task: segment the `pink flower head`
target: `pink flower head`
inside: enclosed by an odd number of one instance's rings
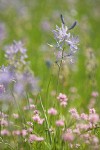
[[[32,134],[33,130],[32,128],[28,128],[27,130],[30,134],[31,132]]]
[[[5,130],[1,130],[1,135],[4,135],[9,136],[10,134],[10,132],[8,130],[4,129]]]
[[[35,114],[32,118],[35,122],[39,122],[38,121],[40,118],[38,114],[36,116]]]
[[[44,118],[40,118],[38,122],[38,124],[42,125],[45,119]]]
[[[51,108],[48,110],[48,114],[55,115],[57,115],[57,110],[55,108]]]
[[[80,132],[79,128],[77,128],[73,130],[73,133],[78,134],[80,134]]]
[[[23,109],[25,110],[29,110],[29,106],[24,106]]]
[[[31,142],[31,143],[35,141],[39,141],[39,142],[44,140],[44,138],[43,137],[39,137],[34,134],[31,134],[29,137],[29,142]]]
[[[98,98],[99,94],[97,91],[93,91],[92,94],[92,96],[96,98],[97,96]]]
[[[67,103],[67,102],[64,101],[60,103],[61,106],[66,107]]]
[[[60,119],[61,120],[57,120],[56,123],[57,126],[64,126],[64,121]]]
[[[3,112],[0,111],[0,117],[3,118],[7,118],[8,116],[8,115],[3,113]]]
[[[80,123],[76,125],[76,128],[79,128],[79,130],[88,130],[90,127],[90,125],[82,123]]]
[[[39,110],[34,110],[34,114],[39,114]]]
[[[73,133],[69,132],[65,132],[62,136],[62,139],[65,141],[72,142],[74,140],[74,136]]]
[[[35,109],[35,105],[34,104],[30,104],[30,109]]]
[[[17,130],[15,130],[15,132],[14,130],[12,134],[15,135],[21,135],[21,131]]]
[[[2,119],[0,123],[2,127],[3,126],[8,126],[8,121],[7,121],[3,119]]]
[[[71,128],[69,128],[65,131],[68,133],[72,133],[73,132]]]
[[[92,140],[93,144],[98,144],[99,142],[99,141],[98,137],[94,136],[93,135]]]
[[[67,101],[68,99],[66,95],[61,93],[60,93],[58,97],[57,98],[58,100],[63,101]]]
[[[97,111],[93,108],[89,109],[89,111],[90,114],[95,114],[96,112]]]
[[[95,98],[91,98],[90,101],[90,102],[88,106],[88,108],[93,108],[94,104],[95,106],[96,100]]]
[[[21,134],[24,138],[27,134],[27,130],[24,129],[21,131]]]
[[[60,105],[65,107],[67,104],[68,99],[66,95],[61,93],[60,93],[58,97],[56,98],[60,101]]]
[[[96,114],[90,114],[89,117],[89,121],[92,123],[97,123],[99,120],[99,115],[95,113]]]
[[[80,118],[84,120],[88,120],[88,115],[84,113],[83,112],[80,116]]]
[[[90,134],[86,133],[86,134],[81,135],[82,138],[87,141],[88,140],[90,139]]]
[[[19,115],[14,113],[13,116],[16,120],[17,119],[19,118]]]
[[[44,121],[44,117],[42,120],[38,114],[37,114],[31,118],[36,122],[41,125],[41,123],[42,125]]]
[[[71,113],[72,117],[76,119],[80,119],[79,115],[76,109],[74,108],[73,108],[68,111]]]

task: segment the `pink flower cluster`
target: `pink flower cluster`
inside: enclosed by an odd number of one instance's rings
[[[39,118],[41,117],[37,114],[35,115],[31,118],[35,121],[33,122],[36,122],[41,125],[43,124],[44,120],[44,118]]]
[[[74,139],[74,135],[71,129],[67,129],[65,132],[64,134],[63,132],[62,138],[65,142],[68,141],[68,142],[72,142]]]
[[[99,116],[96,112],[94,108],[90,109],[89,110],[89,114],[81,113],[80,116],[75,108],[71,108],[69,112],[71,113],[71,115],[75,120],[76,118],[76,126],[71,129],[68,129],[63,133],[62,138],[65,142],[66,141],[70,142],[74,141],[74,137],[76,140],[76,138],[81,139],[81,141],[87,144],[90,144],[92,147],[97,146],[98,148],[99,141],[98,137],[95,135],[93,135],[95,134],[91,131],[97,128],[97,123],[99,123],[100,119],[99,120]],[[74,146],[75,143],[72,144],[71,142],[71,147],[74,148],[75,148],[75,144]]]
[[[8,121],[3,119],[0,121],[0,125],[3,126],[7,127],[8,125]]]
[[[56,126],[64,126],[64,120],[61,119],[59,120],[56,121]]]
[[[48,114],[53,115],[57,115],[57,110],[56,109],[52,107],[53,108],[48,109]]]
[[[40,137],[34,134],[30,134],[29,139],[30,144],[31,143],[35,141],[36,141],[40,142],[44,140],[44,138],[42,137]]]
[[[96,112],[94,108],[92,109],[90,109],[89,114],[89,121],[93,124],[94,124],[98,123],[100,119],[99,120],[99,116]]]
[[[74,108],[72,108],[68,111],[70,112],[72,117],[76,119],[79,119],[80,117],[76,109]]]
[[[93,95],[91,96],[97,98],[99,95],[100,94],[96,91],[93,91],[91,95]]]
[[[68,99],[66,95],[61,93],[60,93],[58,97],[57,98],[59,101],[61,106],[62,106],[66,107]]]
[[[10,132],[6,129],[2,129],[4,130],[1,130],[1,135],[4,136],[10,136]]]
[[[24,108],[22,109],[27,110],[34,110],[35,109],[35,105],[33,104],[28,105],[30,106],[24,106]]]
[[[98,98],[99,94],[97,91],[93,91],[91,94],[92,97],[91,98],[88,106],[89,108],[93,108],[96,103],[96,99]]]
[[[14,135],[20,136],[19,135],[23,137],[24,137],[28,134],[27,131],[28,130],[23,129],[21,130],[15,130],[11,133]]]

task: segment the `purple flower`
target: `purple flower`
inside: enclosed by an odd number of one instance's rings
[[[56,30],[53,30],[54,36],[55,38],[59,43],[63,41],[70,36],[70,32],[68,35],[67,31],[68,31],[67,25],[66,27],[63,23],[61,28],[60,29],[57,25],[56,28]]]
[[[38,79],[35,77],[34,76],[30,71],[31,70],[28,70],[22,73],[18,72],[20,73],[16,73],[16,84],[14,84],[14,93],[18,94],[16,95],[24,96],[26,92],[38,92],[39,88],[38,87]]]
[[[73,36],[68,40],[66,41],[70,47],[70,49],[74,54],[78,49],[77,44],[78,46],[79,41],[78,37],[73,37]]]
[[[12,94],[13,92],[15,96],[20,96],[22,98],[24,96],[26,96],[26,92],[38,92],[39,88],[38,87],[38,80],[31,71],[28,64],[26,60],[27,56],[26,51],[27,51],[23,46],[22,42],[19,41],[19,42],[14,41],[12,45],[6,47],[5,50],[5,57],[6,57],[8,61],[9,67],[6,67],[2,66],[0,70],[0,98],[1,100],[3,95],[3,98],[12,99]],[[10,98],[8,97],[11,96]]]
[[[78,37],[75,37],[72,35],[71,34],[69,31],[70,31],[67,26],[66,26],[63,22],[61,27],[56,26],[56,28],[57,29],[53,30],[55,41],[56,39],[56,47],[57,51],[55,52],[56,58],[56,62],[59,62],[57,61],[64,59],[64,61],[67,57],[69,59],[71,63],[73,62],[73,58],[74,54],[78,49],[79,40]],[[68,48],[66,47],[67,45],[68,47]]]
[[[14,41],[12,45],[8,46],[6,46],[4,50],[5,50],[5,56],[8,60],[8,63],[16,68],[22,68],[25,64],[26,66],[26,58],[28,57],[26,53],[27,50],[23,47],[23,45],[21,41],[18,42]]]
[[[12,96],[11,95],[11,91],[12,85],[16,82],[15,79],[15,74],[13,68],[9,66],[8,67],[2,66],[0,69],[0,100],[9,99],[10,100]]]

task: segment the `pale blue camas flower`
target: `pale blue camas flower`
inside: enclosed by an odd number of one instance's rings
[[[73,37],[75,36],[71,35],[70,30],[73,29],[76,24],[76,22],[74,22],[74,24],[69,28],[65,25],[64,20],[63,21],[61,17],[62,23],[61,27],[56,26],[56,28],[57,29],[53,30],[55,41],[56,39],[56,49],[55,53],[56,57],[56,62],[59,62],[59,60],[68,58],[70,61],[71,63],[72,61],[72,57],[73,59],[74,54],[78,49],[79,41],[78,37]]]
[[[26,95],[25,94],[29,92],[36,93],[38,92],[39,88],[38,82],[38,78],[35,77],[33,73],[29,70],[27,70],[22,73],[20,72],[16,74],[16,84],[14,84],[14,93],[17,95],[22,97]]]
[[[1,83],[5,84],[9,83],[15,80],[15,74],[13,68],[9,66],[7,67],[6,67],[3,65],[0,69],[0,84],[3,84]]]
[[[61,28],[56,25],[56,30],[53,30],[54,36],[58,43],[59,41],[59,43],[65,41],[66,38],[67,40],[70,36],[70,33],[67,33],[68,30],[67,25],[66,27],[63,23],[61,27]]]
[[[29,92],[33,93],[33,94],[39,91],[39,87],[38,80],[34,75],[29,66],[29,64],[26,59],[28,57],[26,52],[28,51],[24,48],[23,43],[19,41],[19,42],[14,41],[12,45],[7,46],[5,49],[5,56],[7,59],[9,67],[2,66],[0,69],[0,100],[5,99],[12,99],[13,95],[11,94],[13,94],[21,98],[24,96],[26,96],[25,94]]]
[[[74,53],[78,50],[78,46],[77,46],[79,42],[79,41],[78,37],[74,37],[72,36],[67,42],[70,47],[70,50]]]
[[[5,57],[7,58],[9,65],[11,65],[15,67],[16,68],[20,68],[24,66],[24,64],[25,66],[27,62],[26,61],[27,56],[28,57],[26,53],[27,51],[24,47],[22,42],[20,41],[16,42],[15,40],[12,45],[6,46],[4,50],[5,50]]]
[[[16,82],[15,79],[15,74],[13,68],[9,66],[8,67],[2,66],[0,69],[0,100],[9,99],[11,98],[11,91],[12,85]]]

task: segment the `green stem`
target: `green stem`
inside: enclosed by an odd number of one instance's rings
[[[45,110],[41,99],[41,96],[39,94],[41,106],[43,111],[46,122],[47,126],[48,133],[50,141],[50,145],[52,142],[52,140],[51,135],[49,130],[49,128],[50,130],[49,125],[46,113],[45,114]]]
[[[56,95],[57,97],[59,84],[59,79],[61,68],[64,56],[63,57],[64,49],[63,47],[62,54],[62,59],[60,60],[60,64],[56,64],[58,65],[58,75],[57,82]]]

